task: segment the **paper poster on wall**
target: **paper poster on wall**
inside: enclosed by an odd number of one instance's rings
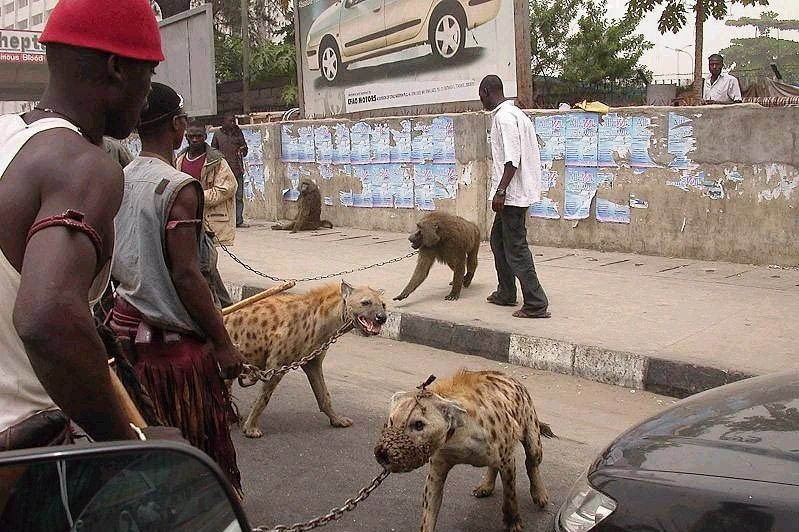
[[[334,126],[333,145],[333,164],[347,164],[351,163],[351,140],[350,129],[347,124],[339,123]]]
[[[579,220],[588,218],[590,215],[590,207],[598,186],[598,173],[597,168],[567,167],[565,174],[565,187],[564,210],[563,218],[569,220]]]
[[[403,120],[400,124],[400,130],[391,129],[392,141],[390,156],[390,163],[408,163],[412,162],[412,138],[411,134],[412,128],[412,124],[410,120]]]
[[[247,128],[241,128],[247,145],[247,154],[244,158],[244,194],[247,199],[252,199],[256,193],[263,194],[266,190],[263,159],[263,143],[261,133],[259,130]]]
[[[547,197],[542,197],[541,200],[533,204],[529,210],[529,216],[538,218],[549,219],[560,219],[560,215],[557,202]]]
[[[598,115],[591,113],[576,113],[567,115],[565,121],[566,137],[565,156],[566,166],[596,167],[598,163],[598,131],[599,119]]]
[[[596,205],[596,215],[597,221],[607,223],[613,223],[630,224],[630,205],[617,204],[605,199],[597,198]]]
[[[314,128],[314,141],[316,154],[315,161],[321,164],[332,164],[333,160],[333,136],[328,126],[323,125]]]
[[[290,163],[299,162],[299,139],[294,132],[294,125],[290,124],[283,124],[281,130],[281,161],[285,163]]]
[[[692,170],[698,166],[691,160],[689,154],[696,149],[696,142],[691,119],[673,112],[670,112],[668,116],[669,123],[668,138],[668,152],[673,158],[669,165],[672,168],[684,170]]]
[[[297,6],[297,35],[304,100],[304,114],[310,118],[328,117],[345,113],[405,106],[479,100],[477,85],[487,73],[497,74],[504,81],[507,96],[516,97],[516,44],[514,28],[514,3],[498,0],[450,3],[428,0],[417,3],[377,0],[301,0]]]
[[[550,116],[536,116],[534,122],[536,133],[543,144],[540,148],[540,156],[542,163],[550,163],[555,160],[562,160],[565,156],[565,141],[564,120],[562,115],[552,115]]]

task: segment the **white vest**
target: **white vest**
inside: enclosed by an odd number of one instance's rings
[[[0,250],[0,432],[42,411],[58,408],[45,390],[35,374],[21,340],[13,324],[13,312],[21,278],[19,274]],[[17,115],[0,116],[0,180],[16,155],[31,138],[41,132],[57,128],[64,128],[79,132],[77,127],[65,120],[57,118],[45,118],[28,125]],[[105,267],[93,284],[92,298],[102,294],[107,283],[107,273]]]

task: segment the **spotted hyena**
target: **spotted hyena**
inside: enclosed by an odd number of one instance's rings
[[[380,292],[365,286],[353,287],[343,281],[340,286],[333,284],[314,289],[304,294],[280,294],[268,297],[235,311],[225,317],[225,325],[233,341],[238,344],[242,353],[248,362],[263,369],[270,369],[289,364],[307,355],[326,341],[347,321],[351,321],[355,330],[366,336],[377,335],[387,320],[386,307]],[[325,352],[302,367],[309,381],[321,411],[327,415],[331,424],[336,427],[349,427],[353,422],[348,418],[337,414],[332,407],[331,398],[326,386],[322,369]],[[261,392],[242,426],[245,435],[254,438],[261,437],[263,433],[258,427],[258,420],[283,375],[278,375],[263,384]]]
[[[443,486],[450,470],[455,464],[467,464],[477,467],[487,467],[483,482],[473,490],[474,497],[486,497],[493,494],[497,474],[501,475],[503,487],[503,518],[506,529],[514,532],[522,530],[516,494],[514,449],[518,441],[523,445],[526,457],[525,463],[533,500],[542,509],[548,504],[549,496],[541,478],[539,468],[542,458],[541,436],[554,437],[550,427],[538,420],[529,392],[520,382],[500,372],[488,371],[473,372],[463,371],[416,391],[395,394],[391,401],[389,417],[375,449],[375,457],[382,466],[393,472],[408,472],[429,462],[430,466],[424,490],[421,532],[434,531],[442,499]]]

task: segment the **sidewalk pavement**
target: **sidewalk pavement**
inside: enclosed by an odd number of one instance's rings
[[[349,282],[384,289],[391,316],[382,334],[387,337],[536,368],[581,376],[592,380],[678,396],[684,396],[750,376],[796,368],[799,352],[799,270],[574,249],[533,247],[538,275],[549,298],[552,319],[513,319],[514,308],[489,305],[484,299],[495,289],[496,279],[490,247],[482,244],[477,272],[471,287],[463,290],[459,301],[445,301],[452,273],[445,265],[435,264],[427,280],[406,301],[390,301],[407,284],[416,263],[414,258],[343,276]],[[345,228],[297,233],[270,230],[268,222],[253,222],[250,228],[237,230],[236,243],[230,250],[251,267],[281,278],[301,278],[353,269],[410,253],[406,234]],[[219,249],[219,269],[235,300],[277,284],[248,271]],[[339,278],[300,283],[294,290],[304,291],[323,282],[341,282]]]

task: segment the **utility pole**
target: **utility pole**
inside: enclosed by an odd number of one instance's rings
[[[248,115],[250,113],[249,86],[250,47],[249,36],[249,0],[241,0],[241,13],[242,35],[242,82],[243,92],[242,96],[243,106],[243,113]]]

